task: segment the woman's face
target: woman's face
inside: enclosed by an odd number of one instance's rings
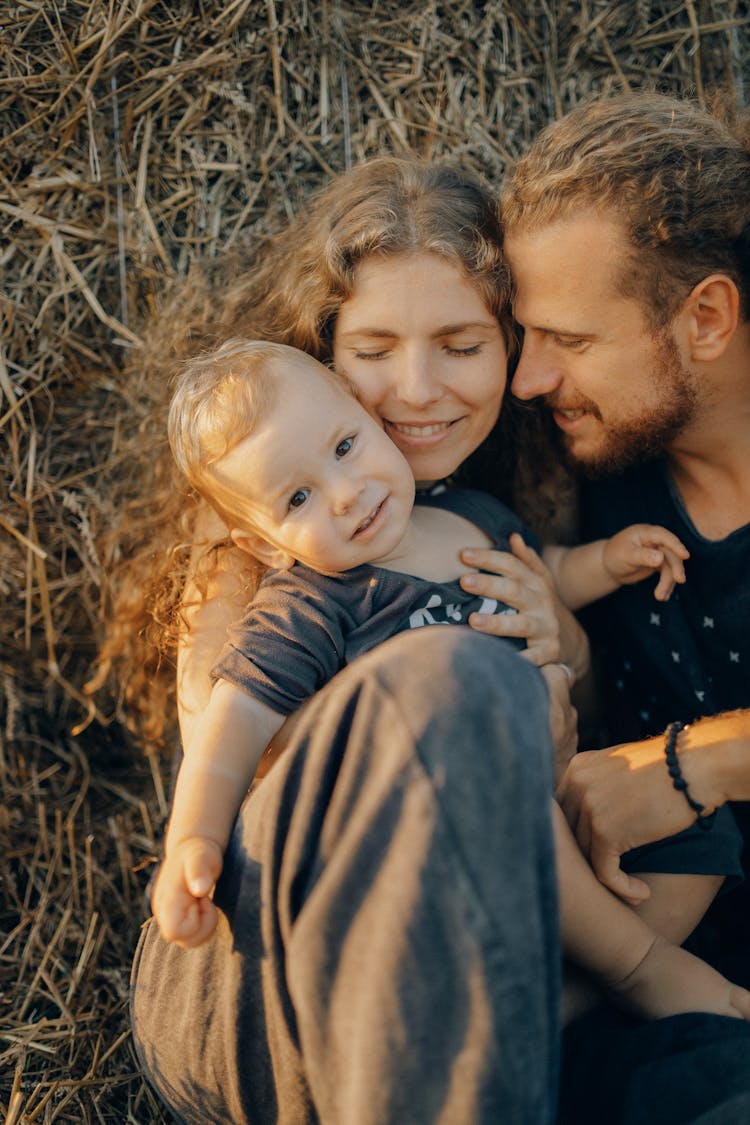
[[[472,283],[456,265],[436,254],[423,252],[365,259],[356,271],[352,293],[339,310],[334,333],[334,361],[337,369],[346,373],[357,388],[363,405],[379,422],[405,456],[418,482],[427,483],[450,475],[482,442],[497,421],[506,384],[507,349],[499,324]]]

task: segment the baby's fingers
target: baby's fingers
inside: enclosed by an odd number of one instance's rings
[[[204,839],[196,839],[184,845],[184,872],[186,884],[191,894],[197,899],[206,897],[210,894],[221,872],[222,866],[222,854],[218,844],[209,844]]]
[[[654,596],[657,601],[666,602],[673,592],[675,585],[675,581],[668,567],[663,566],[660,571],[658,582],[654,590]]]
[[[665,548],[664,553],[664,565],[668,567],[675,582],[682,584],[686,582],[686,575],[683,557],[675,555],[669,548]]]
[[[201,944],[215,928],[217,916],[216,908],[209,898],[194,898],[185,885],[171,879],[170,874],[162,872],[159,877],[152,901],[153,911],[162,936],[167,941],[189,948]]]
[[[674,556],[670,551],[665,549],[663,553],[663,560],[661,564],[659,578],[654,594],[657,601],[667,601],[671,595],[676,585],[685,583],[686,579],[684,564],[681,558]]]
[[[666,554],[670,554],[684,561],[690,557],[690,552],[676,535],[667,529],[654,525],[642,525],[637,528],[638,538],[643,545],[662,551]]]
[[[198,916],[196,901],[181,882],[173,878],[173,873],[161,870],[152,899],[152,908],[162,936],[167,942],[178,941],[190,936],[197,925]]]
[[[213,932],[216,927],[218,918],[218,912],[212,901],[206,897],[192,902],[178,927],[177,932],[172,940],[178,945],[184,948],[194,948],[202,944]]]

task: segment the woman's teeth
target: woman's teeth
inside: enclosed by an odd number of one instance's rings
[[[447,422],[420,426],[414,425],[408,425],[392,422],[388,423],[398,432],[408,436],[431,436],[447,429],[453,423]]]

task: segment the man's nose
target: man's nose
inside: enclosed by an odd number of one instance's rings
[[[520,358],[511,385],[511,392],[520,400],[529,400],[554,393],[562,381],[563,373],[550,348],[545,345],[545,341],[540,342],[532,341],[528,336],[524,340]]]

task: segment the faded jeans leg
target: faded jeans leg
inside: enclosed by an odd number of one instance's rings
[[[225,915],[215,937],[197,951],[165,946],[152,923],[142,940],[134,969],[132,1010],[135,1037],[145,1072],[185,1121],[429,1125],[546,1125],[554,1121],[558,1057],[559,947],[549,801],[551,774],[547,695],[540,675],[508,645],[459,627],[425,629],[396,637],[345,669],[309,705],[288,749],[242,810],[216,898]]]

